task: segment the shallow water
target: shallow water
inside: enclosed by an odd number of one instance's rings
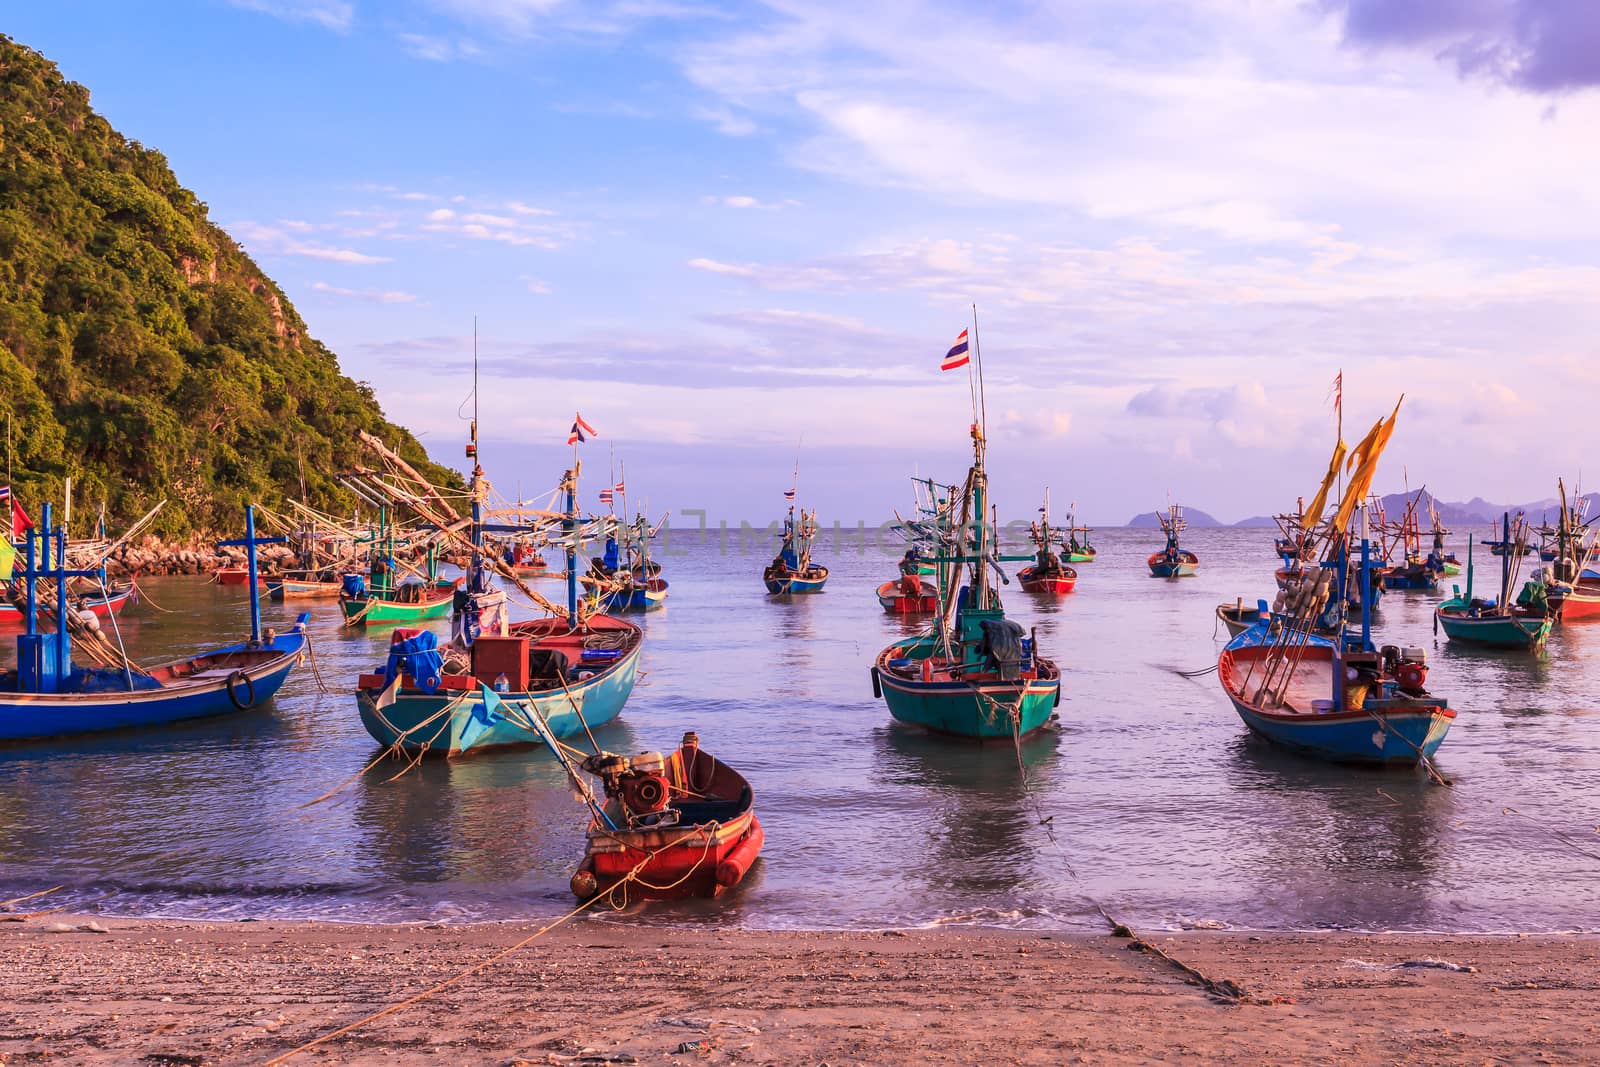
[[[868,667],[876,650],[914,628],[881,613],[872,590],[894,574],[892,559],[852,544],[817,553],[834,570],[826,593],[782,602],[765,597],[758,575],[769,554],[675,540],[663,561],[672,586],[667,608],[646,618],[645,678],[601,743],[619,752],[671,748],[686,728],[752,780],[768,838],[763,859],[742,888],[713,904],[656,905],[613,921],[732,923],[762,928],[911,926],[953,922],[1040,927],[1097,925],[1092,900],[1139,925],[1483,931],[1600,928],[1600,719],[1594,718],[1600,623],[1556,630],[1546,655],[1462,651],[1431,635],[1432,596],[1393,592],[1384,601],[1379,640],[1426,647],[1433,668],[1429,685],[1461,712],[1437,760],[1453,787],[1430,785],[1419,773],[1328,766],[1279,752],[1249,737],[1212,676],[1179,676],[1215,663],[1214,605],[1271,589],[1270,530],[1192,530],[1185,540],[1203,559],[1197,578],[1153,581],[1142,562],[1160,541],[1151,531],[1097,532],[1100,560],[1081,566],[1078,593],[1058,601],[1037,601],[1010,586],[1006,606],[1066,668],[1060,726],[1024,743],[1025,783],[1012,745],[975,747],[898,728],[871,694]],[[547,753],[527,750],[432,762],[394,780],[395,763],[359,775],[322,805],[299,807],[352,776],[377,754],[348,695],[356,673],[379,662],[387,634],[342,630],[336,605],[314,603],[314,649],[333,694],[319,693],[312,669],[300,668],[270,707],[204,723],[60,743],[0,747],[0,899],[66,882],[48,901],[125,915],[383,921],[497,919],[554,914],[570,906],[566,880],[581,851],[585,816]],[[249,625],[244,590],[176,578],[148,580],[149,600],[123,618],[130,649],[145,662],[234,638]],[[299,607],[264,604],[268,625],[286,625]]]

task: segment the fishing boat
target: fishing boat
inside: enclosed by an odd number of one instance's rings
[[[1462,572],[1462,564],[1454,554],[1446,551],[1445,538],[1450,532],[1442,523],[1435,500],[1430,493],[1428,497],[1428,506],[1432,539],[1432,548],[1429,555],[1429,562],[1440,576],[1456,576]]]
[[[216,568],[211,574],[210,583],[225,586],[245,585],[250,582],[248,567],[230,565]]]
[[[1048,517],[1049,497],[1047,488],[1039,519],[1030,524],[1029,537],[1035,549],[1033,562],[1019,570],[1017,576],[1023,590],[1028,593],[1063,596],[1074,592],[1078,572],[1062,562],[1066,546],[1066,540],[1062,532],[1051,528]]]
[[[1511,648],[1537,648],[1543,645],[1555,621],[1547,609],[1548,599],[1540,588],[1538,605],[1531,604],[1535,595],[1525,590],[1524,602],[1512,603],[1511,595],[1521,558],[1519,554],[1502,554],[1500,591],[1498,598],[1486,601],[1473,596],[1473,571],[1469,539],[1469,561],[1467,569],[1465,594],[1457,587],[1451,596],[1435,608],[1435,629],[1442,628],[1449,639],[1487,646]],[[1504,540],[1511,541],[1510,517],[1508,512],[1504,517]]]
[[[1187,525],[1181,505],[1170,504],[1165,515],[1157,512],[1157,518],[1166,537],[1166,544],[1163,550],[1151,555],[1147,561],[1152,577],[1171,578],[1194,576],[1199,562],[1198,556],[1191,551],[1182,548],[1178,538]]]
[[[1401,519],[1395,523],[1378,522],[1378,528],[1385,537],[1381,553],[1387,560],[1396,550],[1400,555],[1400,563],[1381,568],[1382,584],[1387,590],[1436,590],[1443,565],[1442,558],[1431,554],[1424,557],[1421,551],[1421,539],[1418,515],[1418,506],[1425,489],[1421,489],[1414,498],[1408,500]]]
[[[342,575],[339,602],[347,626],[406,625],[446,617],[451,613],[456,590],[463,579],[448,580],[439,578],[436,545],[430,541],[426,550],[427,572],[425,578],[396,581],[397,562],[393,529],[389,522],[387,508],[380,508],[379,527],[368,575],[349,573]]]
[[[769,595],[809,594],[822,592],[829,574],[828,568],[813,561],[811,555],[813,544],[818,531],[814,510],[807,512],[802,509],[797,518],[795,505],[791,502],[783,527],[781,551],[763,571],[763,580]]]
[[[618,523],[614,517],[608,517],[603,555],[590,559],[589,585],[596,610],[603,612],[640,612],[658,609],[664,605],[669,589],[669,583],[660,577],[661,567],[650,555],[650,542],[655,533],[642,513],[633,523]]]
[[[1092,562],[1096,559],[1097,551],[1089,539],[1090,529],[1085,526],[1079,525],[1076,519],[1074,503],[1073,509],[1069,511],[1066,532],[1067,540],[1060,554],[1063,562],[1071,564]]]
[[[54,633],[40,633],[41,601],[52,597],[60,603],[70,578],[91,577],[104,584],[104,568],[76,569],[67,567],[65,527],[53,528],[49,505],[43,509],[42,531],[28,531],[21,579],[26,608],[26,631],[16,637],[18,668],[0,672],[0,741],[36,740],[163,724],[227,714],[260,706],[275,694],[308,648],[304,613],[288,633],[262,632],[259,599],[251,597],[251,639],[148,667],[139,666],[105,636],[93,614],[85,618],[69,611],[65,620],[57,619]],[[253,585],[256,573],[256,546],[269,540],[255,538],[253,507],[247,509],[245,539],[223,543],[247,548],[247,580]],[[74,662],[74,650],[95,657],[94,666]]]
[[[936,586],[920,577],[917,571],[918,561],[909,552],[901,564],[902,573],[900,578],[882,583],[877,587],[876,594],[881,606],[886,613],[894,615],[909,615],[930,614],[939,610],[939,600]]]
[[[884,700],[894,720],[936,733],[972,740],[1019,740],[1045,726],[1061,699],[1061,673],[1053,661],[1038,654],[1034,638],[1006,616],[994,579],[1002,562],[1023,562],[1032,556],[1002,556],[991,523],[984,521],[990,507],[982,401],[976,401],[971,432],[973,463],[939,533],[940,611],[931,628],[913,639],[889,645],[880,652],[870,673],[875,696]]]
[[[582,902],[604,895],[613,907],[622,907],[627,901],[714,897],[740,884],[758,857],[764,842],[764,831],[754,811],[753,788],[732,766],[700,750],[698,734],[687,732],[677,750],[667,755],[656,752],[627,757],[602,751],[583,760],[581,768],[603,782],[604,802],[585,792],[591,803],[591,820],[586,833],[586,854],[570,881],[571,891]]]
[[[137,585],[132,582],[110,584],[103,589],[72,591],[70,585],[67,594],[69,611],[81,615],[86,612],[103,621],[137,601]],[[21,581],[0,584],[0,633],[14,633],[24,630],[27,625],[26,597]],[[41,617],[46,621],[54,621],[53,608],[41,608]]]
[[[1508,542],[1505,538],[1495,536],[1496,532],[1491,528],[1491,536],[1483,539],[1480,543],[1487,547],[1491,555],[1497,557],[1509,554],[1515,554],[1519,556],[1531,554],[1536,550],[1536,546],[1530,542],[1525,540],[1519,543],[1514,540]],[[1519,511],[1515,517],[1515,523],[1520,526],[1525,521],[1523,513]]]
[[[268,576],[263,579],[269,599],[276,602],[298,599],[337,599],[344,590],[344,575],[330,568],[318,570],[296,570]]]
[[[1433,773],[1431,758],[1444,739],[1456,714],[1444,699],[1426,691],[1427,666],[1422,649],[1372,646],[1369,603],[1363,598],[1359,632],[1344,628],[1332,639],[1313,632],[1331,606],[1342,613],[1346,599],[1342,592],[1350,573],[1351,523],[1375,476],[1377,461],[1393,431],[1399,405],[1393,414],[1378,421],[1355,450],[1356,469],[1339,502],[1323,540],[1315,580],[1301,586],[1285,605],[1278,630],[1253,643],[1250,630],[1231,641],[1219,655],[1218,674],[1223,690],[1247,727],[1267,740],[1309,756],[1339,762],[1424,765]],[[1340,440],[1323,487],[1309,513],[1308,529],[1317,529],[1323,507],[1345,450]],[[1372,570],[1371,545],[1365,537],[1359,542],[1359,571]],[[1361,580],[1357,588],[1370,589],[1370,582]]]
[[[1545,595],[1550,614],[1562,624],[1600,617],[1600,572],[1590,569],[1599,543],[1591,527],[1595,520],[1585,518],[1586,502],[1581,496],[1577,504],[1569,503],[1563,480],[1558,480],[1560,509],[1556,530],[1557,557],[1545,575]]]
[[[396,630],[385,663],[358,677],[356,698],[362,723],[378,743],[417,755],[460,756],[501,747],[544,745],[546,732],[558,739],[587,733],[619,716],[636,682],[643,635],[639,627],[623,619],[581,611],[578,551],[582,521],[577,505],[578,462],[563,475],[560,490],[567,504],[561,532],[566,552],[566,605],[553,604],[513,575],[497,554],[484,551],[484,532],[515,533],[522,527],[491,529],[484,514],[489,485],[477,460],[477,424],[474,418],[468,456],[475,460],[469,487],[471,522],[462,522],[441,495],[414,495],[402,501],[469,558],[468,575],[453,604],[450,645],[442,649],[431,630]],[[553,613],[548,618],[509,623],[505,590],[494,586],[491,575],[498,575],[532,602]],[[389,464],[403,463],[377,438],[363,433],[360,440]],[[385,491],[369,480],[364,487],[374,494]]]
[[[504,561],[514,575],[520,578],[535,578],[545,576],[549,570],[549,564],[537,546],[524,539],[519,539],[506,544]]]
[[[1226,630],[1230,638],[1238,636],[1271,616],[1271,609],[1265,600],[1257,600],[1253,605],[1246,605],[1241,597],[1232,603],[1220,603],[1215,610],[1216,619]]]

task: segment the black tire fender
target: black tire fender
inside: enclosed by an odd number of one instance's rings
[[[225,685],[227,695],[231,703],[239,710],[247,710],[256,704],[256,693],[253,680],[243,669],[235,671],[228,676]],[[238,694],[238,683],[243,680],[248,695],[242,702]]]

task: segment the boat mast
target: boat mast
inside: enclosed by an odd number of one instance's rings
[[[487,590],[476,587],[482,583],[483,525],[482,520],[485,491],[478,438],[479,397],[478,332],[478,319],[474,315],[473,328],[473,415],[470,425],[470,442],[467,448],[467,456],[474,462],[470,480],[471,535],[472,550],[469,573],[470,592],[483,592]]]

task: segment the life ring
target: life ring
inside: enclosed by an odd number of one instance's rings
[[[236,670],[227,677],[225,685],[226,693],[231,703],[239,710],[243,711],[253,707],[256,702],[256,694],[253,681],[244,670]],[[237,684],[240,679],[244,681],[248,694],[248,699],[244,701],[240,700],[237,694]]]

